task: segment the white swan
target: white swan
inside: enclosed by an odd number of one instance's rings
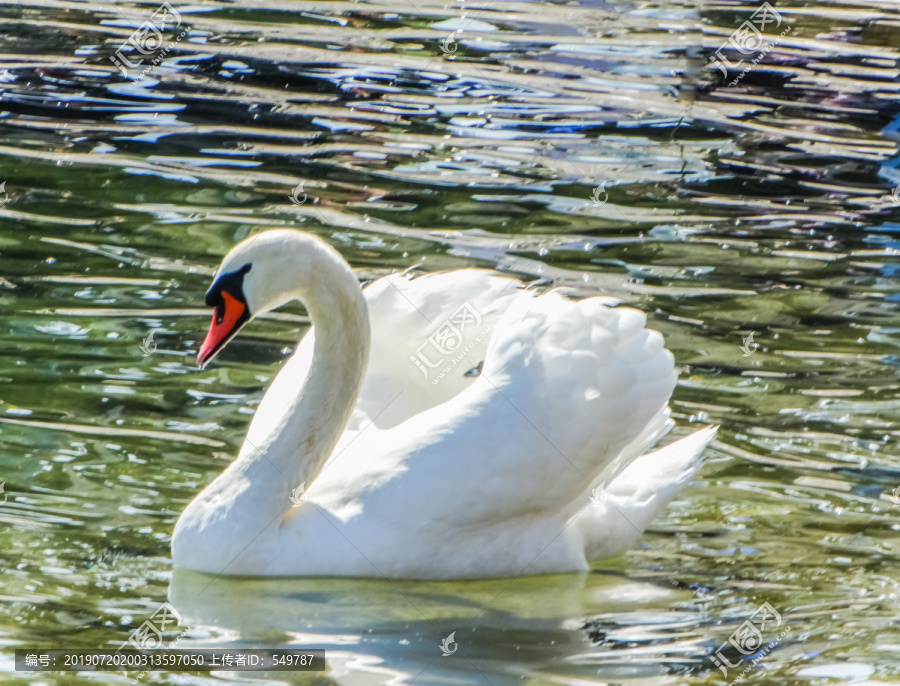
[[[667,404],[676,381],[672,357],[658,333],[645,329],[645,315],[598,297],[573,302],[555,291],[540,295],[490,271],[471,269],[415,277],[399,273],[377,280],[362,291],[352,269],[335,250],[316,237],[290,229],[260,232],[229,251],[205,300],[217,309],[197,362],[205,365],[251,317],[298,298],[306,304],[314,326],[276,377],[259,406],[237,459],[188,505],[175,526],[172,556],[176,567],[227,575],[326,575],[449,579],[588,570],[588,560],[625,551],[700,466],[699,456],[716,431],[706,428],[649,455],[641,453],[671,426]]]

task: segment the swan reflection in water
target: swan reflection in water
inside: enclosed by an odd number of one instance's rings
[[[344,578],[250,578],[215,576],[177,569],[170,580],[169,601],[190,631],[177,647],[322,648],[326,653],[326,676],[339,684],[462,683],[521,683],[522,675],[564,670],[567,663],[591,660],[591,641],[582,619],[617,611],[634,611],[636,605],[665,607],[688,593],[664,584],[624,579],[614,575],[587,573],[458,582],[410,581]],[[273,681],[294,682],[296,674],[268,672]],[[453,654],[444,657],[441,643],[453,633]]]

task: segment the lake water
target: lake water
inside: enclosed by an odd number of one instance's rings
[[[14,684],[134,683],[137,674],[14,673],[12,650],[26,647],[117,648],[168,599],[180,615],[178,647],[324,647],[330,671],[317,673],[149,673],[142,682],[158,684],[726,684],[739,677],[753,684],[900,683],[898,604],[900,344],[900,190],[898,57],[900,8],[893,2],[780,3],[771,11],[752,2],[445,2],[205,1],[158,11],[156,2],[23,1],[2,6],[0,101],[0,446],[0,682]],[[253,324],[202,372],[193,363],[210,318],[202,297],[223,253],[246,235],[273,226],[294,226],[323,236],[367,278],[405,269],[495,268],[528,281],[549,279],[579,296],[607,293],[645,311],[676,357],[681,377],[671,405],[680,435],[714,422],[722,427],[700,474],[627,555],[599,562],[591,574],[460,583],[317,579],[239,581],[173,572],[168,548],[176,515],[233,458],[265,387],[308,326],[303,308],[293,305]],[[710,658],[733,636],[747,655],[723,651],[736,667],[719,669]],[[120,56],[124,75],[110,59],[141,24],[167,22],[159,36],[146,27]],[[444,657],[440,645],[453,632],[456,650]],[[761,628],[758,607],[775,611]]]

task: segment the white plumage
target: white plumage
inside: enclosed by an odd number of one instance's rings
[[[172,539],[175,565],[214,573],[260,575],[342,575],[420,578],[468,578],[585,570],[591,558],[624,552],[699,467],[699,455],[715,433],[707,428],[648,456],[641,454],[671,426],[667,404],[676,382],[673,360],[658,333],[646,329],[644,314],[600,297],[574,301],[554,291],[540,295],[511,279],[474,269],[422,276],[394,275],[377,280],[360,293],[341,257],[316,238],[294,231],[269,231],[244,242],[225,257],[219,276],[251,263],[243,293],[253,315],[296,297],[305,300],[315,325],[271,385],[257,411],[238,460],[184,511]],[[305,502],[295,507],[294,488],[305,481]]]

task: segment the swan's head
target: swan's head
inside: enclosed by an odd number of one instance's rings
[[[277,229],[259,233],[238,244],[224,258],[206,295],[206,304],[215,309],[211,326],[198,354],[198,365],[203,368],[237,333],[253,317],[276,308],[293,299],[303,299],[329,267],[336,262],[340,265],[346,264],[335,250],[313,235],[289,229]]]

